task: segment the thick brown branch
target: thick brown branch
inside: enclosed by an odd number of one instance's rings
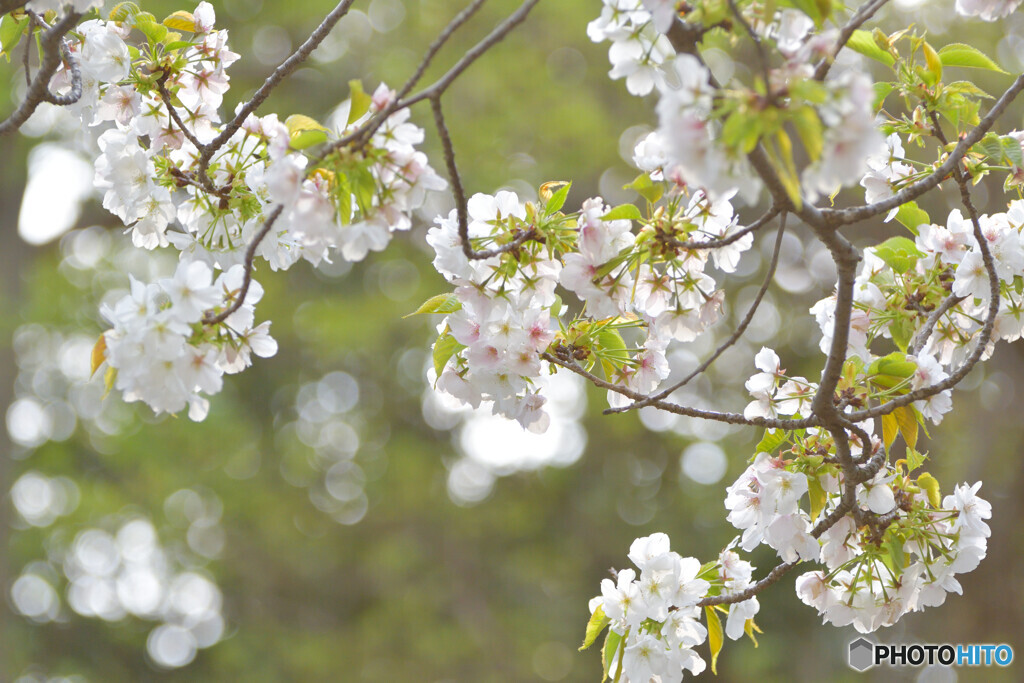
[[[61,55],[63,38],[77,23],[82,15],[71,11],[41,35],[40,43],[43,53],[43,59],[26,93],[25,98],[13,113],[5,120],[0,123],[0,135],[16,131],[33,114],[40,104],[56,98],[49,90],[49,82],[63,61]],[[81,97],[81,78],[78,77],[78,96]],[[70,104],[71,100],[63,103]]]

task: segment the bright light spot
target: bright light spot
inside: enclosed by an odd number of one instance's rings
[[[57,517],[70,513],[78,505],[79,495],[77,487],[71,480],[63,477],[51,478],[31,470],[20,477],[11,490],[12,501],[21,516],[31,525],[41,527],[49,526]]]
[[[725,453],[718,445],[708,442],[698,442],[687,447],[683,452],[681,458],[681,465],[683,473],[692,480],[700,484],[709,485],[714,484],[721,480],[727,470],[727,463]]]
[[[187,665],[194,659],[198,645],[195,638],[191,632],[181,627],[165,624],[154,629],[150,634],[147,641],[147,651],[155,663],[166,668],[177,668]]]
[[[163,585],[160,579],[152,569],[148,567],[128,569],[119,576],[116,583],[116,590],[118,598],[126,610],[134,615],[141,616],[154,614],[160,606],[163,596]]]
[[[188,623],[197,623],[211,614],[219,612],[222,600],[220,591],[215,584],[208,579],[196,573],[187,572],[177,576],[171,585],[169,599],[174,610],[185,618]]]
[[[448,480],[448,492],[454,502],[462,504],[472,504],[480,502],[486,498],[492,491],[496,476],[485,466],[472,460],[463,458],[456,462],[450,470]]]
[[[74,541],[72,556],[79,567],[86,573],[99,577],[109,576],[115,572],[120,562],[120,555],[113,537],[107,532],[97,529],[90,529],[80,533]]]
[[[386,33],[398,27],[405,18],[405,6],[398,0],[373,0],[368,9],[367,15],[374,30],[381,33]]]
[[[29,244],[38,245],[44,244],[60,236],[72,227],[79,217],[82,203],[92,191],[93,167],[79,156],[53,143],[42,143],[32,150],[29,159],[29,176],[20,211],[18,228],[19,236]]]
[[[20,576],[13,584],[11,590],[11,596],[15,609],[21,614],[37,622],[47,622],[56,618],[59,610],[59,598],[50,583],[36,574],[28,573]]]
[[[12,441],[28,448],[33,448],[43,444],[50,438],[53,430],[53,418],[50,410],[36,399],[32,398],[22,398],[13,402],[8,409],[6,415],[7,429]]]

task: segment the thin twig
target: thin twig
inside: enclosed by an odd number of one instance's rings
[[[717,348],[711,356],[682,380],[642,401],[635,402],[623,407],[605,409],[602,414],[618,413],[642,408],[650,405],[655,402],[666,398],[675,391],[685,386],[696,377],[706,371],[714,361],[742,337],[753,318],[770,285],[776,270],[786,223],[786,214],[783,212],[767,274],[758,292],[743,319],[729,338]]]
[[[244,260],[244,272],[242,284],[232,304],[222,312],[215,314],[208,310],[202,321],[204,325],[209,326],[220,324],[240,308],[244,303],[251,284],[253,265],[257,248],[262,241],[270,231],[284,209],[284,205],[278,205],[268,216],[259,232],[254,236],[247,249]]]
[[[909,353],[916,356],[923,350],[940,318],[966,298],[951,294],[929,315],[924,325],[915,335],[911,342]]]
[[[166,107],[170,117],[174,123],[188,140],[192,144],[200,151],[204,145],[184,123],[171,101],[171,95],[166,86],[167,73],[159,79],[156,82],[161,98]],[[204,188],[211,192],[214,190],[207,175],[204,173],[198,174],[199,182],[204,184]],[[206,184],[210,184],[208,188]]]
[[[510,15],[472,48],[447,72],[430,86],[407,99],[396,99],[389,108],[392,112],[407,108],[420,101],[433,99],[443,94],[457,77],[477,59],[505,37],[511,30],[524,21],[529,12],[541,0],[526,0],[517,11]],[[386,118],[378,114],[358,129],[325,147],[320,158],[354,143],[365,144]],[[459,19],[457,16],[453,23]]]
[[[747,418],[741,414],[702,410],[660,401],[652,402],[652,406],[665,411],[685,416],[706,419],[725,423],[787,430],[800,429],[819,425],[816,418],[793,420],[773,418]],[[550,353],[546,352],[541,354],[542,359],[576,373],[598,387],[618,393],[635,401],[649,398],[643,394],[605,380],[586,370],[573,361],[560,358]]]
[[[15,131],[34,113],[38,106],[53,96],[49,91],[49,81],[62,63],[61,44],[65,35],[76,25],[82,14],[70,12],[44,32],[40,42],[43,52],[43,58],[22,102],[8,118],[0,123],[0,135]],[[78,96],[81,97],[81,80],[79,76]]]
[[[697,603],[697,607],[705,607],[738,603],[751,599],[773,584],[777,582],[790,570],[796,566],[799,561],[781,563],[775,567],[764,577],[745,589],[736,593],[705,598]]]
[[[467,201],[459,172],[457,168],[453,145],[444,118],[439,94],[430,99],[434,120],[439,136],[456,206],[458,228],[463,254],[470,260],[482,260],[518,249],[521,245],[536,236],[534,230],[521,231],[511,242],[496,248],[479,251],[473,249],[468,232],[468,218]]]
[[[729,7],[737,20],[747,33],[753,42],[758,53],[758,59],[764,81],[765,93],[770,102],[773,98],[773,94],[771,90],[769,66],[768,56],[760,37],[746,19],[736,4],[735,0],[728,0]]]
[[[842,209],[822,209],[821,213],[826,221],[835,226],[856,223],[887,212],[915,199],[935,187],[958,167],[960,162],[972,146],[980,141],[1019,93],[1024,89],[1024,74],[1021,74],[1003,94],[977,126],[963,136],[944,162],[940,165],[928,176],[902,189],[891,197],[870,204]]]
[[[400,90],[397,91],[390,104],[376,114],[362,126],[351,134],[329,145],[323,155],[345,146],[357,138],[365,144],[388,118],[399,109],[408,105],[402,101],[419,81],[434,57],[456,30],[473,16],[486,0],[475,0],[452,19],[428,48],[416,69]]]
[[[525,0],[520,7],[503,21],[483,39],[467,51],[461,59],[442,76],[431,85],[413,96],[403,101],[399,108],[409,107],[417,102],[443,94],[459,75],[493,46],[504,39],[512,30],[526,19],[529,13],[540,0]]]
[[[824,81],[837,55],[848,42],[857,30],[888,2],[888,0],[871,0],[859,7],[840,31],[837,41],[831,52],[830,56],[820,61],[815,70],[813,76],[815,80]]]
[[[715,249],[727,246],[758,230],[780,213],[782,209],[773,205],[768,211],[748,226],[725,238],[703,241],[692,240],[682,241],[674,239],[665,240],[664,244],[673,248],[692,250],[698,249],[703,250]]]
[[[354,0],[341,0],[300,46],[271,73],[249,101],[245,103],[217,136],[207,144],[199,146],[200,154],[197,171],[200,176],[204,176],[214,153],[218,150],[239,130],[246,120],[269,96],[274,89],[282,82],[300,65],[304,62],[327,36],[341,18],[347,14]]]

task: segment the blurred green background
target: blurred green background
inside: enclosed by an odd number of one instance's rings
[[[486,419],[449,413],[429,397],[424,371],[432,330],[426,319],[401,317],[444,287],[422,237],[431,217],[361,264],[256,274],[267,291],[257,316],[270,320],[281,352],[226,382],[205,423],[152,416],[83,381],[89,347],[103,328],[97,306],[109,289],[126,287],[123,268],[146,269],[128,254],[118,225],[92,201],[65,238],[31,247],[18,237],[18,215],[35,137],[8,137],[0,173],[0,401],[12,436],[0,470],[5,499],[0,507],[0,681],[42,681],[66,675],[89,681],[596,681],[601,677],[598,652],[578,653],[588,605],[610,567],[626,567],[629,543],[638,536],[665,530],[679,553],[709,560],[735,535],[723,512],[724,489],[742,470],[760,433],[676,420],[655,414],[602,417],[603,393],[567,384],[554,437],[532,443]],[[574,180],[569,206],[600,193],[612,204],[628,200],[632,143],[654,123],[653,100],[634,99],[608,77],[607,46],[588,42],[585,24],[599,13],[598,0],[545,0],[522,27],[470,69],[444,99],[468,192],[515,188],[527,199],[544,180]],[[994,509],[989,556],[944,606],[907,617],[875,638],[886,641],[1009,643],[1019,651],[1024,628],[1023,433],[1019,413],[1024,351],[1006,345],[954,395],[956,410],[930,433],[931,468],[949,492],[956,482],[981,480]],[[325,117],[348,93],[347,81],[403,83],[430,41],[464,3],[453,0],[360,0],[315,57],[276,92],[260,111]],[[793,596],[793,573],[761,597],[760,646],[728,642],[719,663],[719,680],[1021,680],[1018,670],[880,670],[857,676],[844,665],[853,630],[827,627]],[[790,373],[816,377],[820,370],[819,334],[806,308],[832,290],[827,260],[798,225],[787,238],[780,273],[747,343],[720,360],[711,376],[693,385],[691,402],[741,411],[753,353],[764,343],[777,349]],[[309,32],[335,3],[226,0],[213,4],[241,60],[232,68],[228,112]],[[928,3],[933,43],[970,39],[1017,72],[1024,58],[1024,23],[1019,15],[996,27],[975,22],[948,25],[952,2]],[[441,52],[423,82],[436,77],[519,3],[493,0]],[[728,314],[736,321],[757,288],[771,246],[759,242],[728,286]],[[1,68],[2,111],[11,109],[21,74],[12,64]],[[426,150],[438,169],[443,167],[428,111],[418,107],[413,118],[427,129]],[[152,604],[130,608],[108,588],[134,570],[124,595],[150,595]],[[859,226],[852,236],[863,247],[897,226]],[[957,204],[951,192],[924,204],[936,221]],[[892,10],[892,22],[919,19],[919,8],[909,2]],[[683,366],[708,355],[709,341],[677,356]],[[190,657],[191,638],[207,644],[182,668],[157,664]],[[160,0],[144,6],[160,17],[184,6]],[[165,623],[202,623],[191,637],[161,627]],[[1010,82],[987,74],[978,84],[995,93]],[[775,563],[770,551],[750,558],[762,573]],[[1020,103],[1007,116],[1004,131],[1021,125]],[[980,186],[979,201],[998,198],[1000,187]]]

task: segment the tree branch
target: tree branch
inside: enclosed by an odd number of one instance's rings
[[[702,410],[654,400],[651,405],[662,410],[676,414],[732,424],[791,430],[805,428],[819,425],[815,417],[798,420],[792,420],[772,418],[747,418],[741,414]],[[637,401],[648,399],[645,395],[605,380],[591,373],[572,361],[560,358],[553,354],[546,352],[541,354],[542,359],[576,373],[598,387],[615,392]]]
[[[540,0],[525,0],[520,7],[503,21],[483,39],[469,50],[465,54],[452,68],[431,85],[417,94],[403,101],[396,109],[408,107],[420,101],[438,96],[444,93],[460,74],[493,46],[504,39],[508,33],[525,20],[530,11],[537,5]]]
[[[225,144],[240,128],[248,116],[254,112],[269,96],[274,89],[300,65],[304,62],[327,36],[341,18],[347,14],[354,0],[342,0],[331,11],[296,51],[287,58],[271,73],[249,101],[242,107],[220,133],[206,145],[199,145],[200,155],[197,173],[201,176],[205,176],[213,154]]]
[[[847,419],[857,422],[891,413],[897,408],[908,405],[918,400],[924,400],[956,385],[964,379],[981,359],[985,352],[990,341],[1000,303],[1000,283],[991,252],[980,225],[980,216],[971,199],[967,177],[957,168],[957,181],[960,187],[962,201],[970,216],[973,227],[973,233],[979,247],[989,280],[989,304],[985,321],[975,348],[972,353],[956,371],[944,380],[932,385],[915,390],[875,407],[846,414]]]
[[[713,240],[703,241],[690,240],[684,241],[673,239],[665,240],[665,244],[673,248],[693,250],[695,249],[708,250],[727,246],[758,230],[783,211],[773,205],[768,211],[748,226],[727,237]]]
[[[1021,74],[1003,94],[977,126],[960,139],[956,146],[943,163],[928,176],[904,188],[890,197],[872,204],[842,209],[820,209],[821,213],[826,221],[835,226],[859,222],[880,214],[885,213],[915,199],[935,187],[957,168],[971,146],[980,141],[1009,105],[1024,88],[1024,74]]]
[[[75,26],[82,15],[71,11],[43,33],[40,43],[43,51],[43,58],[22,102],[8,118],[0,123],[0,136],[15,131],[32,115],[41,103],[61,99],[49,92],[49,82],[61,64],[62,42],[65,35]],[[62,103],[69,104],[81,97],[81,78],[79,72],[78,83],[78,97]],[[74,75],[77,64],[72,63],[72,95],[75,91]]]
[[[262,241],[270,231],[284,209],[284,205],[278,205],[268,216],[259,232],[255,235],[247,248],[244,260],[244,272],[242,284],[236,297],[230,306],[220,313],[214,315],[212,311],[207,311],[202,320],[203,325],[210,326],[220,324],[236,311],[243,305],[251,284],[253,265],[257,248]]]
[[[717,348],[715,352],[705,361],[687,376],[675,384],[645,399],[620,408],[611,408],[604,410],[603,414],[619,413],[642,408],[666,398],[675,391],[680,389],[709,368],[711,364],[742,337],[753,318],[774,276],[776,270],[785,228],[787,214],[783,213],[767,274],[755,298],[743,319],[729,338]]]
[[[936,325],[943,315],[944,315],[961,302],[964,301],[964,297],[960,297],[952,294],[945,298],[941,303],[929,316],[924,325],[915,335],[911,342],[910,349],[910,354],[916,356],[921,353],[924,347],[927,343]]]
[[[0,14],[6,14],[23,7],[29,0],[0,0]]]
[[[813,76],[815,80],[824,81],[836,57],[857,30],[888,2],[888,0],[868,0],[870,1],[860,6],[840,31],[837,41],[829,57],[824,59],[817,65]]]

